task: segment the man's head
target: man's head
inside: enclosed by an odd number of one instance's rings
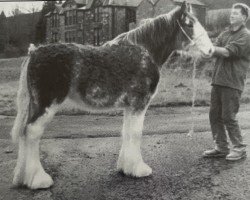
[[[249,17],[249,7],[245,4],[241,3],[237,3],[233,5],[230,16],[230,21],[231,25],[238,25],[245,24]]]

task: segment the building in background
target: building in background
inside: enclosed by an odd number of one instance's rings
[[[79,43],[86,44],[100,45],[107,41],[124,32],[129,30],[129,23],[135,23],[136,17],[136,8],[141,1],[142,0],[68,0],[63,3],[56,5],[56,9],[46,15],[47,19],[47,39],[46,39],[48,43],[55,42],[75,42]]]
[[[182,4],[183,0],[67,0],[63,3],[57,4],[55,10],[47,14],[47,43],[60,42],[75,42],[85,44],[90,44],[98,46],[122,33],[127,31],[137,26],[140,22],[142,20],[146,18],[154,17],[160,14],[167,13],[175,7]],[[192,4],[194,12],[202,23],[205,24],[206,6],[197,0],[189,0],[188,2]]]

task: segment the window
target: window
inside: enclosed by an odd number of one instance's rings
[[[72,42],[76,42],[76,32],[74,30],[72,33]]]
[[[51,15],[49,19],[50,21],[50,27],[54,27],[52,25],[52,17]]]
[[[76,24],[77,23],[77,19],[76,10],[74,10],[73,13],[73,24]]]
[[[53,43],[58,42],[58,33],[52,33],[52,37],[51,42]]]
[[[65,32],[65,42],[69,42],[68,36],[68,32]]]
[[[136,23],[136,11],[134,9],[128,8],[126,10],[126,15],[125,13],[126,17],[126,31],[130,30],[129,29],[129,24],[132,23]]]
[[[96,28],[94,30],[94,44],[95,46],[99,46],[100,45],[99,36],[99,30],[100,29]]]
[[[80,30],[77,34],[77,41],[78,43],[82,43],[82,32]]]
[[[77,14],[77,23],[82,23],[84,19],[84,16],[82,11],[78,11]]]
[[[98,7],[94,9],[94,22],[96,22],[100,21],[100,8]]]
[[[69,11],[66,11],[65,14],[65,25],[68,25]]]
[[[59,27],[59,16],[57,14],[53,14],[51,17],[51,21],[52,27]]]
[[[71,43],[72,42],[76,42],[77,36],[76,31],[67,31],[69,32],[65,32],[65,42]]]
[[[69,16],[69,25],[73,24],[72,23],[72,16]]]
[[[72,25],[77,23],[77,15],[76,10],[68,10],[70,11],[66,11],[65,14],[65,25]]]
[[[60,18],[57,14],[57,26],[60,27]]]
[[[53,14],[51,18],[52,22],[52,27],[54,27],[54,16]]]

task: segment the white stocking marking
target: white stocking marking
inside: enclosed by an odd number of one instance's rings
[[[57,106],[53,106],[46,110],[45,114],[40,117],[33,123],[27,126],[26,134],[20,138],[19,143],[19,149],[17,165],[15,169],[15,173],[13,183],[16,185],[26,185],[32,189],[47,188],[51,186],[53,182],[51,178],[44,170],[42,166],[40,161],[39,148],[40,139],[43,133],[46,126],[52,119],[57,109]]]
[[[125,110],[124,114],[124,118],[122,134],[122,146],[121,148],[117,166],[118,170],[122,170],[125,174],[130,175],[137,177],[141,177],[150,175],[152,172],[151,168],[147,165],[144,162],[141,155],[141,151],[140,148],[143,125],[143,123],[146,110],[146,109],[142,112],[138,113],[134,113],[128,110]]]

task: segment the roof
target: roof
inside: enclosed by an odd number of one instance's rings
[[[63,13],[63,9],[62,4],[55,4],[55,9],[52,11],[48,12],[45,16],[45,17],[49,17],[50,15],[54,13],[54,14],[59,13],[57,14],[62,14]]]
[[[89,0],[74,0],[74,2],[78,5],[86,5],[87,4]],[[69,1],[65,0],[62,5],[63,6],[68,3],[68,2]]]
[[[88,0],[87,2],[86,9],[90,9],[91,8],[93,3],[94,3],[94,0]]]
[[[123,6],[134,7],[138,7],[139,5],[142,1],[143,0],[104,0],[103,5],[106,6]]]
[[[186,2],[194,5],[198,5],[205,6],[205,4],[204,3],[199,1],[200,0],[186,0]],[[185,0],[174,0],[172,1],[179,3],[181,3]]]
[[[86,5],[86,4],[88,0],[73,0],[77,3],[75,4],[81,4]]]
[[[63,9],[61,4],[55,4],[54,14],[56,12],[60,13],[59,12]]]
[[[102,5],[105,6],[119,6],[134,7],[138,7],[139,5],[143,0],[100,0],[102,1]],[[84,2],[80,4],[86,5],[86,7],[84,9],[90,9],[93,5],[95,1],[96,0],[75,0],[76,3],[79,4],[79,2]],[[158,0],[151,0],[154,1],[160,1]],[[83,7],[81,8],[82,10],[83,8]],[[65,2],[67,2],[66,0]]]
[[[53,10],[60,14],[64,13],[63,12],[63,9],[62,4],[55,4],[55,10]],[[55,13],[55,12],[54,11],[54,13]]]
[[[86,6],[82,6],[84,7],[79,7],[78,10],[86,10]]]
[[[150,3],[154,5],[158,3],[159,0],[148,0]]]

